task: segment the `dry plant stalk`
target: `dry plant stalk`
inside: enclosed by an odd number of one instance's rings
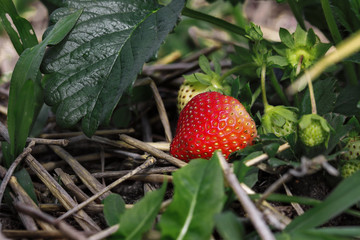
[[[68,132],[64,133],[59,133],[43,134],[39,135],[43,138],[66,138],[83,135],[83,132]],[[110,135],[127,133],[131,133],[135,132],[135,130],[131,128],[127,129],[120,129],[102,130],[97,130],[94,135]]]
[[[26,158],[26,162],[28,165],[43,183],[48,187],[51,192],[60,202],[67,210],[75,208],[77,204],[67,192],[62,188],[58,182],[54,180],[51,176],[35,158],[30,154]],[[85,231],[100,231],[100,227],[89,217],[85,211],[80,210],[74,218]]]
[[[122,134],[120,136],[120,139],[129,144],[137,148],[154,156],[158,158],[164,159],[176,166],[178,167],[182,167],[187,165],[188,164],[162,151],[155,148],[148,144],[136,139],[126,135]]]
[[[77,186],[75,184],[71,178],[70,175],[62,171],[62,169],[58,168],[54,170],[56,173],[60,178],[66,189],[67,188],[76,198],[77,201],[81,202],[85,201],[90,197],[86,194]],[[92,204],[88,205],[91,206],[91,205]]]
[[[16,177],[12,175],[9,181],[9,184],[12,190],[16,195],[19,200],[26,204],[30,205],[35,208],[39,208],[37,205],[30,197],[23,188],[18,182]],[[42,229],[50,231],[55,229],[53,226],[41,221],[37,221],[38,224]],[[0,177],[4,177],[6,173],[6,169],[1,166],[0,167]]]
[[[241,185],[234,173],[233,173],[221,152],[216,152],[217,156],[220,160],[220,164],[223,170],[225,178],[233,190],[244,209],[248,214],[251,221],[258,233],[263,240],[276,240],[273,234],[268,227],[263,219],[261,212],[259,211],[248,196],[246,192]]]
[[[35,144],[36,143],[32,141],[17,158],[16,158],[7,171],[0,186],[0,203],[2,202],[2,198],[5,191],[7,185],[13,173],[18,165],[22,160],[24,158],[32,151],[32,148]]]
[[[149,157],[144,163],[133,170],[126,175],[120,178],[104,188],[100,191],[88,199],[67,212],[58,218],[57,220],[60,221],[64,219],[78,211],[93,201],[106,192],[110,190],[137,173],[148,167],[153,165],[156,163],[156,159],[153,157]]]
[[[78,162],[83,162],[99,160],[100,156],[100,154],[98,153],[92,153],[90,154],[78,156],[75,157]],[[44,163],[42,164],[44,168],[48,171],[55,170],[53,169],[58,168],[68,163],[66,163],[66,161],[61,160],[63,161],[50,162]],[[113,156],[113,155],[109,153],[105,153],[104,156],[105,157],[109,157]]]
[[[74,228],[70,225],[63,221],[59,221],[59,222],[53,217],[36,209],[24,204],[15,203],[14,205],[19,212],[22,212],[35,218],[41,219],[41,220],[49,223],[57,227],[62,234],[70,239],[82,240],[86,240],[88,238],[81,232],[80,232]]]
[[[61,147],[53,145],[50,145],[50,147],[55,153],[56,154],[68,163],[77,175],[93,194],[97,193],[98,192],[104,188],[104,185],[99,182],[96,178],[91,175],[91,173],[86,170],[77,160]],[[109,191],[102,194],[104,195],[99,196],[99,199],[102,200],[106,198],[107,196],[111,194],[111,192]]]
[[[172,138],[172,134],[171,130],[170,125],[165,107],[159,92],[156,85],[154,81],[150,79],[150,86],[154,95],[155,100],[157,108],[159,113],[160,119],[164,128],[165,134],[165,135],[167,142],[171,142]]]

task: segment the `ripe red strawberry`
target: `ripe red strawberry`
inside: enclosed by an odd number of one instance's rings
[[[199,158],[209,159],[214,151],[220,149],[226,158],[228,157],[231,152],[244,148],[252,143],[257,134],[256,126],[254,121],[239,101],[233,97],[227,96],[217,92],[205,92],[197,95],[190,101],[180,113],[175,136],[170,147],[170,153],[176,157],[187,162],[192,159]]]

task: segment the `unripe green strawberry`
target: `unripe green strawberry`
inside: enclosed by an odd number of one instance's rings
[[[210,67],[210,63],[204,55],[199,58],[199,65],[204,73],[196,73],[189,75],[184,76],[185,80],[183,84],[181,85],[178,93],[177,104],[178,112],[180,112],[191,99],[198,94],[204,92],[208,92],[212,91],[217,92],[228,95],[230,94],[230,85],[224,80],[226,79],[221,80],[220,71],[220,67],[217,63],[213,63],[218,66],[216,67],[216,71],[212,71]]]
[[[300,139],[303,144],[309,147],[314,147],[323,144],[327,147],[328,142],[330,137],[330,133],[331,127],[325,119],[320,116],[316,114],[306,114],[308,115],[303,115],[301,119],[299,121],[299,129],[298,134]]]
[[[175,136],[170,146],[170,154],[178,158],[187,162],[192,159],[197,158],[209,159],[215,150],[221,150],[226,158],[233,152],[244,148],[252,143],[257,134],[255,123],[249,114],[240,102],[235,98],[221,94],[217,92],[205,92],[197,95],[190,101],[180,113]]]
[[[297,109],[283,106],[272,106],[268,105],[265,109],[265,112],[262,118],[262,129],[263,133],[274,133],[278,137],[283,137],[295,132],[297,127],[297,117],[296,110]]]
[[[345,160],[356,159],[360,159],[360,140],[356,138],[353,139],[352,139],[346,144],[345,148],[349,150],[343,155],[343,156]]]
[[[179,112],[183,109],[188,102],[195,96],[200,93],[207,91],[208,87],[208,86],[201,83],[200,82],[190,83],[186,81],[180,86],[180,88],[178,93],[177,102],[177,107]]]
[[[344,178],[350,177],[351,175],[360,170],[360,161],[358,160],[349,160],[348,162],[347,160],[341,168],[340,173],[341,171],[341,176]]]

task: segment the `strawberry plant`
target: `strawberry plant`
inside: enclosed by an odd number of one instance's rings
[[[351,239],[359,237],[360,213],[359,209],[360,193],[359,148],[360,122],[360,54],[360,2],[355,0],[335,1],[283,1],[171,0],[102,0],[94,1],[72,0],[41,0],[49,12],[44,18],[49,25],[43,34],[36,34],[37,24],[23,17],[12,0],[0,0],[0,24],[19,58],[10,75],[10,82],[0,84],[0,128],[1,142],[0,183],[0,238],[29,237],[44,239],[48,237],[76,239],[274,239]],[[288,24],[279,26],[271,13],[280,13]],[[8,225],[25,229],[15,233],[6,229]],[[14,224],[3,224],[3,216],[8,217]]]

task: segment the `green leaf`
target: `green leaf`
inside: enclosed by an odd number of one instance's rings
[[[16,65],[12,75],[10,87],[8,111],[8,120],[7,118],[11,147],[11,154],[13,158],[22,152],[29,134],[30,128],[36,114],[40,109],[42,105],[42,100],[40,80],[41,76],[39,70],[40,65],[43,58],[46,47],[49,44],[55,44],[62,40],[74,25],[82,11],[79,11],[60,20],[44,40],[39,44],[31,48],[26,49],[21,55]]]
[[[322,203],[309,210],[302,215],[294,219],[285,229],[286,232],[293,232],[301,230],[313,228],[321,225],[325,223],[331,219],[335,217],[350,207],[360,200],[360,195],[358,194],[360,190],[360,184],[358,184],[360,180],[360,170],[351,176],[343,180],[328,196]]]
[[[330,112],[334,109],[335,103],[337,98],[334,90],[335,80],[336,79],[324,79],[326,80],[317,81],[313,84],[316,103],[317,108],[317,112],[319,115],[323,115]],[[311,113],[311,105],[309,92],[307,89],[302,99],[301,106],[300,110],[301,114]]]
[[[275,156],[280,146],[280,144],[278,143],[272,143],[265,145],[263,148],[265,153],[269,155],[269,159],[270,158],[276,157]]]
[[[324,117],[334,130],[331,135],[329,140],[327,149],[326,149],[325,153],[330,154],[331,152],[336,146],[340,141],[340,139],[343,139],[353,127],[351,124],[344,124],[346,120],[346,118],[344,115],[340,115],[335,113],[329,113],[324,116]]]
[[[104,207],[103,210],[104,216],[108,226],[112,226],[118,224],[120,221],[122,215],[125,211],[125,203],[121,196],[117,194],[112,193],[103,200]]]
[[[307,42],[307,32],[303,30],[300,26],[301,25],[297,25],[296,29],[294,33],[294,37],[295,45],[298,46],[305,46]]]
[[[287,59],[288,58],[286,58],[282,56],[271,56],[267,58],[268,64],[273,65],[280,67],[284,67],[288,65],[289,65],[289,63]]]
[[[30,127],[34,118],[35,104],[34,98],[35,84],[33,80],[29,79],[24,83],[16,89],[14,87],[10,88],[10,94],[12,101],[9,101],[8,123],[8,127],[10,139],[10,150],[12,158],[14,158],[20,154],[25,146],[27,138],[29,134]],[[14,79],[11,83],[15,82],[18,79]],[[16,98],[13,97],[16,90]],[[16,85],[11,84],[12,87]]]
[[[213,231],[214,221],[214,216],[221,211],[225,199],[223,177],[222,171],[220,167],[218,158],[215,153],[210,160],[199,159],[193,160],[186,166],[174,173],[173,172],[174,194],[173,201],[162,216],[159,224],[162,235],[165,239],[209,239]]]
[[[289,48],[294,48],[295,46],[294,40],[292,36],[287,29],[281,28],[280,27],[279,34],[280,38],[282,43],[286,45]]]
[[[151,192],[147,193],[144,198],[143,198],[133,206],[133,208],[126,210],[120,220],[120,226],[117,232],[112,235],[111,239],[124,239],[128,240],[133,239],[142,239],[142,235],[146,232],[151,228],[156,217],[158,213],[165,194],[167,184],[165,182],[161,188],[161,189]]]
[[[340,91],[335,105],[334,112],[349,116],[357,114],[360,110],[357,106],[357,104],[360,100],[360,93],[359,95],[360,90],[360,86],[353,86],[349,85]]]
[[[121,1],[103,0],[94,1],[68,0],[66,8],[59,9],[52,14],[52,19],[56,21],[60,17],[68,14],[77,9],[84,9],[81,17],[71,33],[65,41],[49,50],[44,62],[44,73],[52,73],[45,87],[45,102],[52,106],[57,106],[56,118],[59,124],[66,127],[72,126],[82,119],[82,129],[87,136],[91,136],[101,123],[108,122],[115,107],[123,93],[134,81],[144,63],[154,55],[170,31],[174,28],[184,4],[184,0],[173,1],[165,6],[158,5],[156,1],[130,0]]]
[[[223,213],[217,214],[215,217],[215,222],[216,228],[222,238],[222,239],[227,240],[239,239],[243,239],[244,235],[245,232],[244,227],[240,219],[232,212],[225,212]]]
[[[314,45],[315,45],[316,41],[316,35],[312,28],[310,28],[307,33],[306,40],[306,46],[310,48],[311,47]]]
[[[19,55],[27,48],[30,48],[38,43],[35,33],[30,23],[25,19],[19,16],[15,7],[12,0],[0,0],[0,17],[2,25],[8,34],[13,45]],[[13,24],[13,27],[12,25],[8,18],[10,18]]]
[[[38,203],[37,197],[35,191],[35,189],[33,185],[33,182],[29,174],[25,168],[22,168],[22,169],[14,173],[14,175],[17,179],[18,182],[30,197],[35,203]]]
[[[202,54],[199,58],[199,65],[202,71],[207,74],[210,75],[214,72],[211,69],[209,60],[203,55]]]

